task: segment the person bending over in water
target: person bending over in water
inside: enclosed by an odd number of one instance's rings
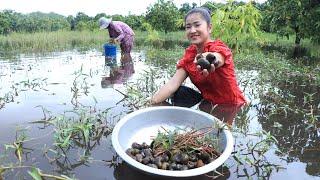
[[[110,42],[113,43],[120,43],[121,53],[121,59],[125,61],[132,60],[131,54],[130,54],[133,47],[134,40],[134,36],[135,36],[134,32],[126,23],[119,21],[112,21],[112,18],[108,18],[102,17],[99,19],[99,23],[100,29],[107,29],[109,33],[110,38],[111,38]]]

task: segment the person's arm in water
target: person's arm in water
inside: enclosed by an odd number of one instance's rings
[[[110,24],[108,28],[110,36],[110,43],[116,44],[114,43],[120,43],[124,36],[124,33],[122,29],[119,24],[117,24],[113,22],[111,23]],[[110,31],[114,31],[118,33],[116,34],[120,34],[116,37],[111,37]]]
[[[160,103],[164,101],[172,95],[180,86],[187,77],[188,76],[186,71],[182,68],[179,68],[171,79],[154,94],[151,99],[151,104],[155,104]]]
[[[205,77],[209,75],[209,73],[214,72],[216,68],[218,68],[224,65],[225,61],[225,57],[221,54],[216,52],[206,52],[201,54],[205,57],[209,54],[213,54],[216,57],[217,65],[216,67],[214,64],[211,64],[210,72],[206,69],[201,70],[201,66],[199,65],[197,65],[197,69],[199,70],[201,74],[205,76]],[[196,58],[194,61],[195,65],[197,62]]]
[[[125,35],[124,31],[123,31],[121,26],[118,24],[119,25],[114,25],[115,29],[117,32],[118,34],[119,32],[119,36],[115,38],[115,41],[119,43],[120,42],[121,42]]]

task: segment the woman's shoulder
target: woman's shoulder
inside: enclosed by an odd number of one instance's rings
[[[214,40],[207,42],[204,49],[206,50],[204,51],[215,51],[219,49],[220,50],[230,50],[230,48],[222,41],[218,39],[216,40]]]
[[[197,51],[196,45],[192,44],[188,46],[185,50],[186,53],[196,53]]]
[[[185,49],[184,54],[182,58],[182,59],[179,60],[180,64],[182,62],[192,62],[195,57],[197,53],[197,51],[196,46],[191,44],[192,45],[190,45]]]
[[[227,46],[226,43],[225,44],[222,40],[218,39],[213,40],[209,41],[206,45],[208,46],[209,45],[218,45]]]

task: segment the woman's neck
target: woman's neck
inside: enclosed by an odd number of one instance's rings
[[[197,49],[197,53],[203,53],[205,45],[212,40],[210,39],[209,39],[203,43],[199,44],[196,45]]]
[[[197,50],[197,54],[202,53],[203,53],[203,48],[204,50],[203,45],[199,46],[195,46],[198,48],[196,48]]]

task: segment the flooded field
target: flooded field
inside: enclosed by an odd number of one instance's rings
[[[164,59],[162,64],[152,62],[146,55],[147,51],[137,51],[133,53],[133,64],[122,66],[120,62],[120,53],[117,57],[117,63],[106,62],[101,52],[96,50],[82,52],[76,51],[59,52],[41,56],[31,55],[19,55],[13,59],[0,58],[0,173],[3,179],[31,179],[37,177],[63,179],[158,179],[160,178],[144,174],[130,167],[119,158],[114,151],[111,144],[111,132],[115,123],[125,115],[137,109],[145,107],[146,97],[156,90],[169,76],[172,69],[163,67],[168,66],[168,62]],[[319,87],[293,76],[287,76],[293,81],[273,82],[266,83],[261,80],[259,71],[251,70],[239,70],[237,74],[240,85],[251,104],[242,108],[233,119],[223,113],[224,106],[211,108],[214,115],[220,118],[229,117],[228,122],[231,126],[235,141],[234,151],[223,167],[212,173],[192,178],[195,179],[210,179],[214,177],[221,179],[270,179],[320,179],[320,125],[319,114],[320,102]],[[201,109],[200,105],[195,105],[194,109]],[[173,69],[176,62],[171,62]]]

